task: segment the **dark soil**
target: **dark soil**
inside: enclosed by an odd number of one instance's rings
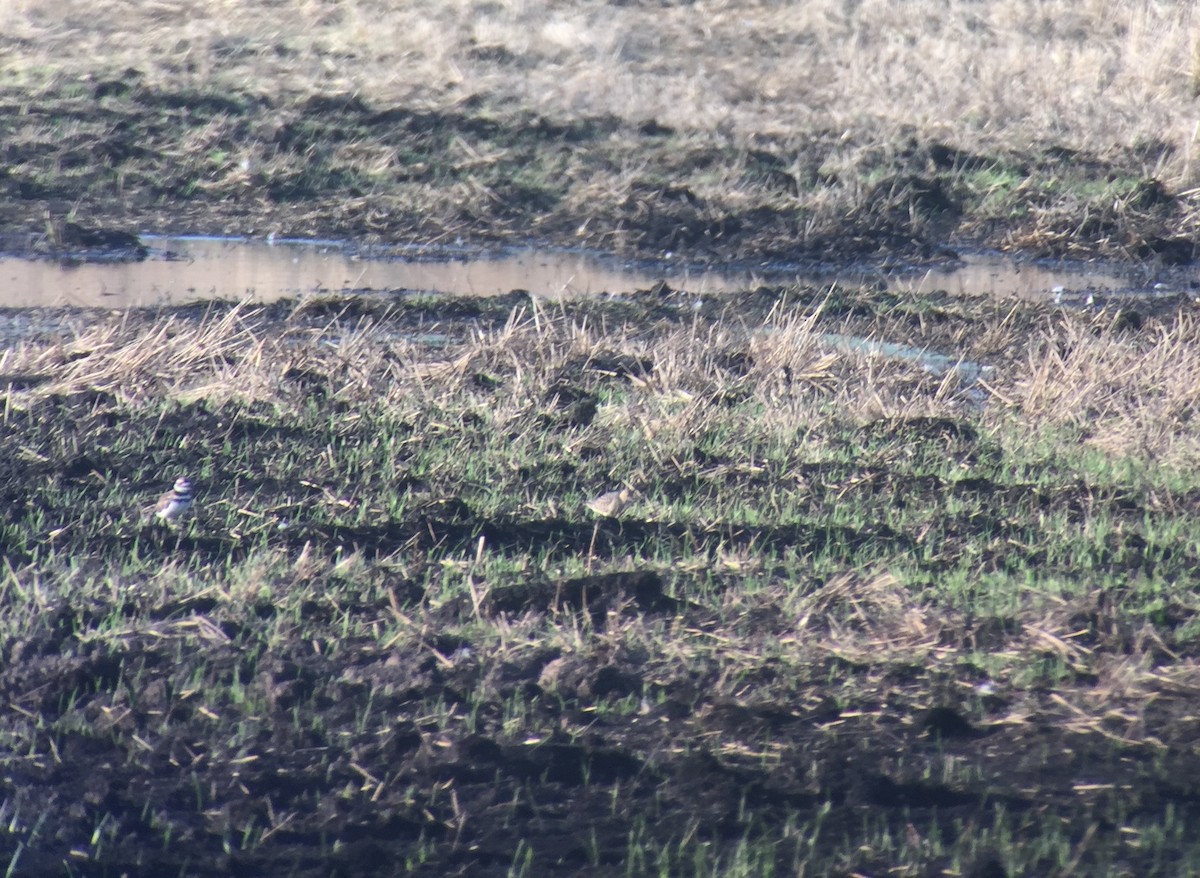
[[[216,588],[163,600],[143,591],[66,599],[49,590],[24,631],[8,631],[0,642],[0,735],[21,745],[2,756],[0,862],[15,862],[17,875],[510,875],[616,875],[661,873],[638,853],[697,845],[727,859],[745,838],[762,845],[776,874],[793,874],[804,861],[826,862],[828,874],[884,874],[904,852],[929,874],[1006,875],[998,854],[969,844],[982,831],[1039,839],[1049,825],[1067,846],[1029,855],[1040,875],[1069,863],[1125,868],[1129,874],[1175,874],[1172,867],[1127,841],[1155,825],[1186,840],[1200,830],[1200,760],[1191,700],[1166,690],[1137,716],[1081,722],[1057,700],[1062,691],[1095,686],[1086,672],[1041,690],[974,695],[959,684],[976,676],[976,651],[1001,650],[1022,625],[1008,618],[964,618],[942,649],[961,652],[957,680],[917,663],[858,664],[829,657],[797,673],[785,700],[755,694],[785,672],[769,657],[733,698],[715,667],[700,661],[663,672],[615,636],[605,659],[582,659],[557,647],[523,649],[494,662],[463,632],[518,618],[552,618],[602,638],[633,617],[663,626],[664,638],[717,630],[720,589],[739,587],[736,578],[720,577],[711,600],[677,598],[657,568],[562,579],[540,572],[492,590],[476,605],[465,599],[430,608],[419,582],[385,567],[379,600],[362,601],[353,582],[272,582],[274,597],[247,603]],[[129,462],[108,450],[122,435],[159,431],[163,437],[220,435],[247,454],[250,488],[284,444],[304,446],[306,435],[262,412],[221,413],[198,405],[143,417],[108,394],[53,398],[4,420],[3,447],[26,449],[25,462],[0,461],[0,496],[8,524],[27,519],[42,481],[68,486],[127,480]],[[596,524],[561,518],[490,519],[457,497],[440,497],[381,527],[304,527],[278,532],[269,544],[290,556],[354,549],[369,557],[469,555],[482,535],[494,552],[538,546],[572,556],[639,557],[647,544],[682,548],[695,534],[635,515]],[[815,504],[844,502],[849,483],[881,502],[939,503],[949,494],[974,498],[996,515],[959,522],[964,530],[992,532],[998,552],[983,565],[1010,563],[1024,526],[1002,510],[1111,507],[1114,520],[1138,521],[1146,510],[1125,496],[1105,496],[1081,484],[1053,490],[975,479],[910,479],[864,465],[812,464]],[[180,563],[204,576],[244,556],[245,547],[199,522],[192,528],[112,530],[79,546],[79,564],[101,566],[130,556]],[[915,417],[868,424],[856,439],[866,449],[891,442],[913,455],[951,455],[971,466],[997,452],[968,422]],[[835,534],[798,527],[727,529],[726,546],[815,551],[828,541],[900,554],[913,548],[909,537],[886,528]],[[602,384],[648,373],[653,363],[613,360],[565,369],[553,393],[562,430],[576,423]],[[838,320],[905,319],[914,301],[874,302],[847,294],[827,301]],[[345,619],[392,621],[424,614],[421,631],[391,644],[342,634]],[[1103,564],[1135,570],[1163,562],[1184,577],[1200,560],[1179,553],[1168,559],[1126,541]],[[1097,651],[1129,649],[1134,633],[1119,633],[1111,607],[1095,606],[1081,622]],[[918,306],[931,340],[961,333],[949,303],[933,297]],[[660,291],[611,308],[645,307],[641,321],[693,319]],[[745,623],[748,641],[780,635],[791,625],[765,601]],[[503,321],[511,300],[465,302],[463,327]],[[776,299],[765,289],[726,305],[744,316]],[[323,377],[298,370],[286,377],[301,395],[325,386]],[[210,451],[199,442],[179,451],[179,465],[200,468]],[[294,481],[269,487],[302,498],[313,488],[296,472]],[[417,302],[390,319],[427,325]],[[63,434],[78,437],[69,454],[45,454]],[[690,854],[663,867],[671,874],[691,874]],[[314,594],[290,610],[285,595],[294,588]],[[319,303],[289,319],[326,320]],[[975,852],[965,864],[944,852],[955,844]],[[3,548],[12,568],[38,560]],[[693,488],[682,474],[665,492]],[[1010,320],[1044,321],[1037,311]],[[948,559],[932,558],[931,578]]]
[[[693,836],[719,850],[745,837],[778,838],[787,821],[820,822],[824,827],[813,851],[800,838],[775,843],[780,872],[873,826],[896,835],[950,842],[1006,817],[1019,837],[1052,820],[1092,863],[1121,851],[1131,874],[1167,874],[1120,845],[1123,825],[1161,821],[1188,835],[1200,828],[1196,794],[1200,761],[1191,751],[1195,722],[1183,707],[1150,710],[1145,720],[1165,743],[1151,748],[1043,723],[992,726],[989,713],[927,703],[928,681],[916,667],[907,679],[874,680],[866,667],[856,672],[874,698],[839,707],[826,700],[779,703],[712,700],[702,676],[633,713],[612,706],[656,689],[633,657],[616,655],[608,665],[580,667],[550,650],[504,666],[485,666],[470,655],[469,644],[439,641],[388,650],[355,642],[328,643],[329,657],[301,642],[263,652],[259,630],[272,608],[263,606],[195,652],[156,632],[97,647],[79,643],[75,633],[88,626],[85,608],[57,607],[55,631],[6,643],[0,685],[11,710],[55,719],[70,710],[77,730],[40,739],[33,750],[6,758],[4,797],[17,826],[41,830],[20,855],[17,874],[83,874],[504,875],[527,854],[531,875],[628,875],[631,836],[663,844]],[[235,704],[201,704],[191,687],[235,676],[242,681],[251,710]],[[536,743],[504,733],[505,704],[515,698],[532,704],[529,726],[547,730]],[[201,605],[160,608],[158,615],[177,630],[220,609]],[[967,766],[971,779],[943,782],[914,766]],[[889,867],[889,852],[857,856],[856,875]],[[737,754],[736,744],[754,752],[767,741],[786,756],[778,762]],[[106,839],[96,860],[71,859],[99,830]],[[237,715],[254,730],[231,745],[226,722]],[[674,614],[677,628],[704,624],[701,610]],[[6,860],[18,853],[11,833],[0,849]],[[385,613],[384,607],[341,607],[338,612]],[[560,725],[587,728],[582,736],[553,732]],[[933,856],[928,875],[952,865]],[[250,832],[262,840],[245,850]]]
[[[1027,154],[975,155],[939,142],[906,142],[888,150],[865,150],[848,179],[821,169],[844,144],[836,132],[812,131],[803,141],[763,139],[754,150],[695,143],[660,125],[631,126],[612,118],[548,119],[489,105],[483,97],[446,112],[371,105],[358,98],[317,95],[290,101],[251,94],[155,90],[132,69],[121,78],[37,94],[0,89],[0,243],[5,249],[53,251],[108,244],[113,233],[174,232],[340,237],[362,242],[540,242],[654,257],[681,252],[692,262],[746,260],[818,261],[889,258],[924,261],[946,256],[946,243],[1012,247],[1033,255],[1098,255],[1178,264],[1195,258],[1196,241],[1179,233],[1187,205],[1145,172],[1147,157],[1139,152],[1105,159],[1054,148]],[[573,192],[601,172],[626,164],[632,154],[641,169],[625,188],[580,199]],[[338,150],[350,143],[395,150],[396,160],[385,171],[367,176]],[[741,179],[737,193],[700,197],[688,180],[731,171]],[[231,158],[244,143],[260,143],[273,164],[242,169]],[[456,143],[497,159],[482,165],[458,162]],[[988,174],[1013,181],[1011,203],[999,200]]]

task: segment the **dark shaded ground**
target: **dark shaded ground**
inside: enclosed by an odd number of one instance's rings
[[[182,651],[173,637],[139,635],[102,646],[79,644],[73,631],[86,624],[76,609],[60,608],[58,632],[7,643],[0,683],[11,708],[55,721],[69,709],[77,729],[40,739],[32,750],[7,759],[4,796],[17,828],[40,830],[20,857],[17,874],[58,874],[66,861],[76,874],[506,875],[527,850],[530,875],[628,875],[631,835],[662,845],[685,837],[721,849],[745,837],[763,839],[781,872],[872,827],[906,839],[916,848],[1001,824],[1020,837],[1051,820],[1086,862],[1125,863],[1132,874],[1175,874],[1123,845],[1122,827],[1159,824],[1186,837],[1196,831],[1200,762],[1186,745],[1194,725],[1180,705],[1145,717],[1165,740],[1161,748],[1117,741],[1055,725],[991,726],[992,716],[926,706],[927,681],[918,667],[884,682],[863,667],[856,672],[879,697],[840,709],[827,702],[751,703],[709,699],[703,674],[642,711],[613,710],[618,700],[657,688],[626,655],[602,667],[576,667],[550,650],[498,667],[483,666],[457,643],[438,640],[389,650],[343,641],[328,658],[301,642],[267,653],[255,644],[269,607],[261,607],[240,627],[225,622],[200,651]],[[245,685],[246,705],[201,703],[192,687],[237,678]],[[543,729],[536,743],[504,733],[505,704],[515,698],[533,705],[527,728]],[[158,608],[164,632],[201,621],[218,608],[200,604]],[[823,827],[812,847],[799,838],[777,841],[789,821]],[[859,874],[889,867],[895,850],[853,856]],[[737,742],[754,752],[767,741],[785,755],[778,763],[731,751]],[[958,766],[962,775],[946,782],[903,765]],[[95,830],[106,838],[96,859],[72,858],[71,849],[87,851]],[[11,857],[22,832],[0,835],[0,856]],[[676,626],[705,624],[702,611],[676,614]],[[384,606],[341,607],[337,611],[386,615]],[[588,728],[578,737],[552,731],[561,724]],[[251,727],[228,737],[232,715]]]
[[[894,257],[910,261],[938,259],[946,243],[1012,247],[1032,255],[1092,255],[1182,263],[1195,257],[1196,241],[1179,233],[1186,205],[1143,170],[1152,160],[1142,151],[1104,159],[1055,148],[1027,154],[973,155],[938,142],[909,141],[889,150],[864,151],[851,173],[823,171],[829,157],[847,146],[836,132],[815,131],[802,143],[765,140],[751,151],[695,143],[658,124],[633,127],[608,117],[561,122],[490,106],[482,98],[445,112],[370,105],[354,97],[316,96],[290,103],[252,94],[155,91],[132,69],[123,77],[36,95],[0,90],[0,239],[6,249],[69,250],[83,243],[69,224],[123,234],[141,231],[329,236],[392,242],[543,242],[654,257],[684,251],[692,262],[744,259],[835,260]],[[630,162],[641,168],[620,186],[581,198],[576,191],[600,173]],[[687,180],[733,172],[738,191],[701,198]],[[346,146],[395,151],[390,166],[366,173]],[[242,168],[234,158],[246,143],[260,144],[270,163]],[[463,162],[462,146],[490,161]]]

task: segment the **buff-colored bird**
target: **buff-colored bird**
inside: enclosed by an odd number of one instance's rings
[[[587,502],[587,506],[592,512],[601,517],[616,517],[629,505],[636,496],[636,492],[630,488],[626,487],[621,489],[607,492]]]

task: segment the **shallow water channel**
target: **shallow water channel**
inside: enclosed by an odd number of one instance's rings
[[[873,284],[896,290],[942,290],[958,293],[1084,302],[1091,295],[1167,295],[1197,288],[1200,270],[1159,277],[1153,268],[1137,265],[1022,261],[997,253],[967,254],[947,266],[884,268],[854,265],[841,268],[769,264],[718,268],[689,266],[671,258],[655,263],[629,262],[582,251],[518,249],[487,253],[428,248],[359,248],[337,241],[273,241],[230,238],[142,236],[151,254],[144,261],[124,262],[0,257],[0,307],[16,308],[70,306],[122,308],[166,306],[213,299],[250,299],[262,302],[321,293],[418,291],[457,295],[496,295],[520,289],[542,297],[629,293],[665,281],[670,287],[700,294],[741,290],[768,283]]]

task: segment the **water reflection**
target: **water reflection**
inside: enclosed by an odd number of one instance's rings
[[[496,295],[520,288],[548,298],[631,292],[666,281],[671,287],[697,293],[717,293],[748,289],[763,283],[880,284],[895,289],[1045,299],[1066,292],[1149,290],[1153,278],[1138,266],[1048,265],[1018,261],[998,254],[972,254],[948,269],[883,271],[858,268],[812,270],[778,265],[749,270],[692,269],[663,264],[648,267],[582,252],[522,250],[462,259],[429,258],[429,251],[387,250],[361,251],[334,241],[307,242],[201,238],[166,238],[143,236],[152,256],[141,263],[65,263],[17,258],[0,258],[0,307],[95,306],[116,308],[169,305],[209,299],[251,299],[262,302],[329,291],[424,291],[460,295]]]

